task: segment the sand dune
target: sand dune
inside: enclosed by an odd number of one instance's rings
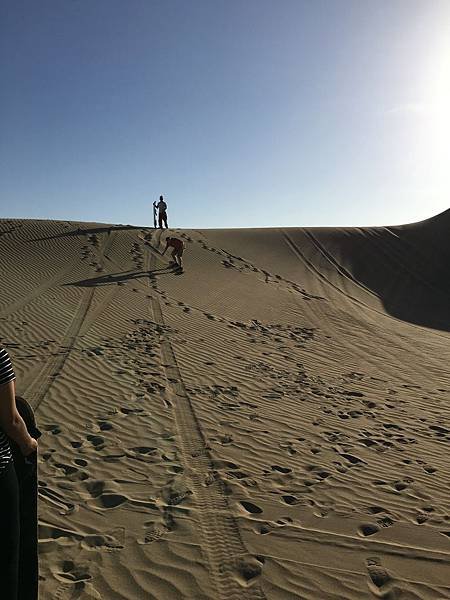
[[[165,233],[123,225],[27,220],[0,220],[2,285],[0,296],[1,344],[11,353],[17,375],[18,391],[33,404],[41,430],[39,487],[41,599],[63,600],[214,599],[395,600],[440,600],[450,597],[450,517],[449,506],[450,378],[448,373],[450,317],[449,211],[427,221],[402,227],[350,229],[178,230],[186,243],[185,274],[175,275],[159,255]]]

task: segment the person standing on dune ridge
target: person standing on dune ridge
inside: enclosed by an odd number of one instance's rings
[[[159,228],[162,229],[163,227],[163,222],[164,224],[166,229],[168,228],[167,217],[167,205],[163,198],[162,194],[157,205],[156,205],[158,209],[158,220]]]

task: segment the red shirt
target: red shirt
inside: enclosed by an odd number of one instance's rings
[[[172,247],[178,250],[180,250],[184,248],[184,244],[183,241],[177,238],[171,238],[167,240],[166,241],[167,247]]]

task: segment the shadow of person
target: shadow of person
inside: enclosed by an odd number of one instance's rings
[[[169,274],[173,272],[173,267],[167,266],[155,269],[148,271],[129,271],[121,273],[109,274],[78,281],[65,283],[64,286],[93,287],[117,284],[128,281],[144,278],[152,278],[159,275]]]

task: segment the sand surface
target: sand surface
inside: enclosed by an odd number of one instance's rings
[[[41,600],[253,599],[356,600],[441,600],[450,597],[450,374],[450,270],[450,212],[421,223],[402,227],[351,229],[179,230],[186,243],[184,275],[171,273],[159,255],[166,233],[131,226],[57,221],[1,220],[0,342],[10,353],[16,370],[18,391],[33,404],[40,429],[39,494]]]

